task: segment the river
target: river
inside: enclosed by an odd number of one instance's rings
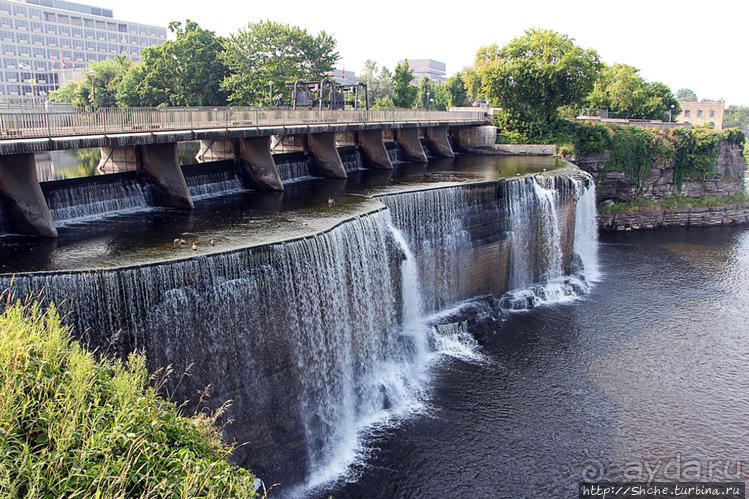
[[[749,470],[749,400],[745,397],[749,374],[749,227],[666,229],[636,233],[602,233],[600,240],[600,260],[603,277],[589,295],[572,303],[547,306],[513,314],[482,344],[480,362],[447,358],[437,368],[428,409],[398,426],[378,428],[368,436],[368,459],[319,495],[342,497],[577,497],[577,482],[604,479],[648,480],[652,476],[667,480],[748,479]]]

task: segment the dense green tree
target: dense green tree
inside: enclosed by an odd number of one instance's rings
[[[749,127],[749,107],[732,105],[725,110],[724,119],[724,128],[736,127],[746,129]]]
[[[467,98],[467,94],[464,80],[460,72],[448,79],[445,86],[448,93],[448,107],[457,107],[464,106]]]
[[[176,34],[176,39],[165,42],[160,45],[142,50],[143,60],[142,64],[133,66],[129,74],[123,78],[123,83],[118,93],[118,104],[125,106],[212,106],[225,104],[226,99],[220,85],[227,73],[226,68],[221,58],[223,50],[221,40],[214,32],[200,28],[198,24],[187,19],[184,24],[180,22],[172,22],[169,26],[170,30]]]
[[[86,71],[81,80],[76,82],[68,82],[59,89],[50,93],[50,101],[70,103],[75,107],[81,109],[90,108],[113,107],[117,105],[117,97],[118,89],[123,77],[133,64],[131,60],[123,56],[117,56],[116,58],[92,63]],[[94,87],[92,87],[92,75]]]
[[[680,106],[668,86],[659,82],[646,82],[639,74],[639,70],[632,66],[624,64],[613,64],[603,69],[592,91],[588,96],[587,103],[590,107],[601,109],[607,109],[617,117],[641,119],[663,119],[670,109],[674,109],[672,114],[677,115],[680,111]]]
[[[315,35],[309,34],[305,29],[268,20],[249,24],[246,28],[231,36],[224,43],[225,50],[222,57],[229,71],[221,86],[228,95],[229,102],[238,105],[251,105],[260,106],[269,104],[269,81],[273,82],[274,93],[284,92],[284,83],[299,80],[321,80],[332,69],[339,58],[335,38],[323,31]]]
[[[410,82],[414,79],[414,74],[409,65],[407,59],[396,65],[393,81],[393,102],[396,108],[411,108],[415,105],[419,90],[417,86],[414,85]]]
[[[422,77],[419,81],[418,85],[418,89],[417,108],[424,109],[428,109],[432,108],[430,101],[434,101],[435,94],[434,90],[435,84],[430,78],[426,77]]]
[[[697,102],[697,95],[691,89],[684,88],[677,90],[677,100],[682,101]]]
[[[392,102],[393,92],[393,76],[389,69],[383,66],[381,68],[376,61],[370,59],[365,61],[363,70],[360,76],[359,81],[367,84],[370,103],[375,103],[389,97]]]
[[[582,102],[592,88],[601,66],[598,54],[594,51],[578,47],[569,36],[549,30],[528,29],[523,36],[516,38],[500,49],[495,46],[486,47],[476,54],[483,95],[494,105],[512,113],[525,114],[538,119],[549,125],[556,119],[558,107]]]

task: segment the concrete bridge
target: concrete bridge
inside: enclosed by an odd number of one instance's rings
[[[39,113],[0,113],[0,202],[4,203],[18,230],[26,234],[55,237],[57,233],[37,178],[34,152],[100,147],[102,161],[124,169],[135,169],[156,188],[158,205],[192,210],[193,203],[178,160],[177,143],[200,140],[201,146],[197,159],[233,159],[238,162],[248,184],[259,190],[284,190],[272,154],[272,146],[281,141],[292,142],[310,154],[320,175],[332,178],[345,178],[347,174],[336,147],[336,136],[348,134],[361,149],[368,167],[386,169],[393,168],[383,140],[384,135],[399,143],[408,158],[416,162],[426,162],[427,158],[421,143],[421,137],[426,138],[438,156],[450,157],[454,155],[449,136],[458,142],[470,144],[475,127],[488,124],[488,117],[484,111],[342,110],[267,110],[227,107],[228,108],[102,109],[91,112]]]

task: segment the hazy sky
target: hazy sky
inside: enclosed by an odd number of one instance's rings
[[[371,58],[391,68],[401,58],[432,58],[446,62],[449,75],[470,64],[479,46],[495,42],[503,44],[530,27],[550,28],[570,35],[583,47],[596,49],[606,63],[622,62],[639,67],[644,78],[664,82],[674,90],[684,87],[693,89],[700,98],[725,99],[728,104],[749,105],[749,0],[731,0],[695,1],[691,0],[545,1],[521,0],[484,2],[468,0],[441,2],[376,0],[351,2],[289,1],[165,0],[80,0],[85,3],[112,8],[116,18],[165,26],[172,20],[191,19],[219,34],[227,35],[250,22],[269,19],[302,26],[313,32],[324,30],[336,37],[341,60],[337,66],[360,73],[364,60]]]

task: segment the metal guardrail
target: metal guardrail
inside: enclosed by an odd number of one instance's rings
[[[334,124],[384,122],[415,122],[428,121],[473,122],[486,120],[486,113],[482,111],[434,111],[391,109],[361,110],[303,110],[226,107],[212,108],[203,107],[199,108],[103,108],[88,112],[0,112],[0,139],[38,138],[127,133],[269,126],[285,126],[319,124]]]

